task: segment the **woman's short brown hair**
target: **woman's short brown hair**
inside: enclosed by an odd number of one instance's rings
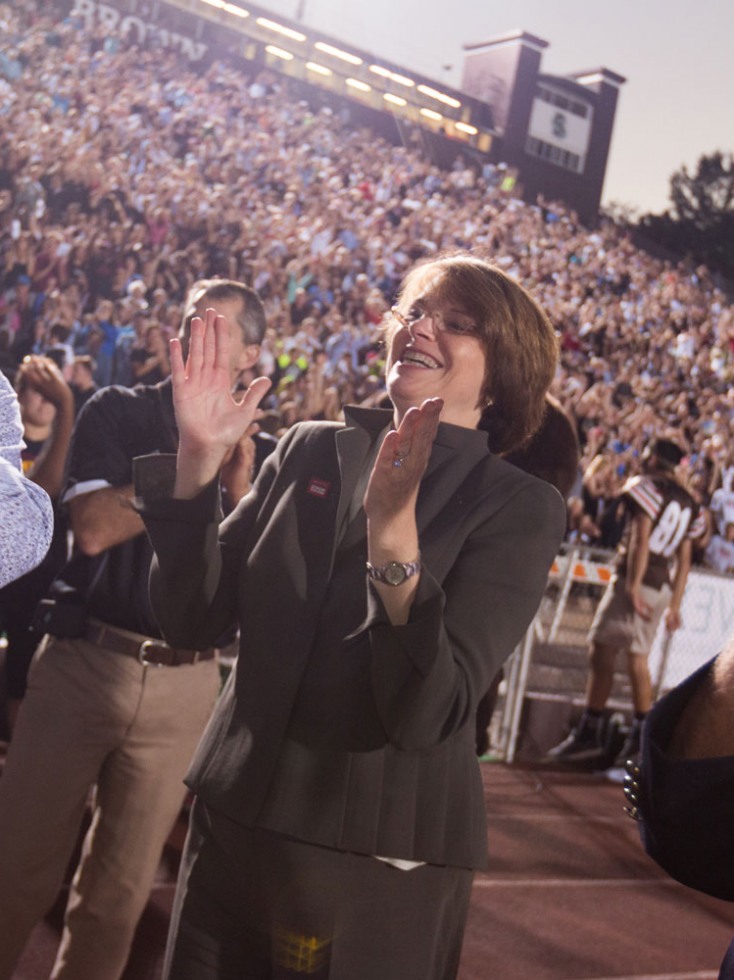
[[[475,256],[460,254],[441,258],[418,265],[407,274],[400,288],[398,302],[402,310],[422,295],[457,304],[476,321],[486,356],[487,369],[482,399],[485,406],[479,426],[488,433],[490,448],[497,453],[506,453],[521,446],[540,426],[545,410],[545,395],[554,377],[558,360],[558,342],[554,328],[540,306],[520,284],[497,267]],[[388,340],[396,327],[387,330]]]

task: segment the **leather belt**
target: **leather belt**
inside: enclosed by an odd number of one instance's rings
[[[217,652],[211,647],[202,651],[172,648],[162,640],[155,639],[94,620],[87,620],[84,635],[87,640],[110,651],[137,659],[143,666],[172,667],[183,665],[190,665],[213,659]]]

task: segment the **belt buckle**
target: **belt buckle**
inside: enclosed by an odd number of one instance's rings
[[[138,661],[145,667],[151,666],[157,668],[162,668],[166,664],[147,659],[147,650],[150,648],[162,646],[158,641],[146,640],[140,644],[137,657]]]

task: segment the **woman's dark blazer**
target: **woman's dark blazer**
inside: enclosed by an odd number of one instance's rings
[[[418,496],[417,520],[423,569],[407,625],[392,626],[366,573],[366,526],[363,511],[347,526],[349,504],[372,443],[391,421],[390,412],[348,408],[345,424],[303,423],[291,428],[265,463],[252,491],[221,525],[215,483],[191,501],[171,500],[172,459],[152,456],[137,461],[136,478],[140,507],[157,556],[151,575],[151,599],[165,637],[172,646],[205,649],[237,619],[241,634],[239,656],[186,780],[209,806],[248,826],[261,826],[324,846],[366,854],[466,867],[486,866],[486,822],[482,785],[474,750],[475,705],[532,620],[565,528],[565,507],[556,490],[488,452],[484,433],[441,423]]]

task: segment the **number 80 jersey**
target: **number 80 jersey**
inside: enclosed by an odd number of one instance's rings
[[[633,512],[638,508],[651,518],[652,524],[649,540],[649,560],[643,583],[657,589],[670,580],[670,570],[681,542],[686,538],[694,540],[704,533],[706,526],[704,517],[692,496],[672,478],[659,474],[652,476],[638,476],[627,481],[621,493]],[[628,524],[621,547],[622,563],[624,567],[629,539],[630,528]]]

